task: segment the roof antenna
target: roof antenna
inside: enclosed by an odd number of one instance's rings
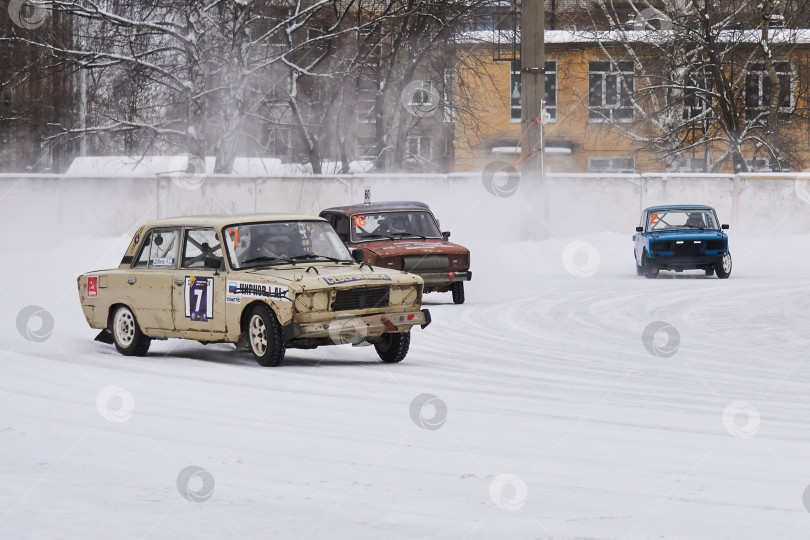
[[[364,189],[364,205],[370,205],[371,203],[371,187],[369,186],[365,186]]]

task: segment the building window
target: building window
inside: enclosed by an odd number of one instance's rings
[[[361,160],[376,160],[378,156],[377,151],[377,142],[375,137],[357,137],[356,142],[356,159]]]
[[[545,105],[545,109],[548,116],[547,121],[556,121],[557,115],[557,65],[556,61],[545,61],[545,91],[544,95]],[[520,122],[521,118],[521,73],[520,61],[511,61],[510,82],[510,121],[515,122]]]
[[[702,173],[707,172],[707,163],[705,158],[680,158],[673,172],[686,173]]]
[[[769,105],[772,93],[772,83],[763,63],[754,63],[749,66],[746,76],[746,89],[745,93],[746,105],[746,112],[749,119],[767,119]],[[778,97],[779,112],[781,117],[789,116],[793,108],[792,76],[789,62],[773,62],[779,80]]]
[[[358,77],[357,90],[355,105],[355,121],[359,123],[371,123],[375,121],[376,104],[377,84],[375,81],[366,77]]]
[[[633,120],[633,107],[631,97],[634,87],[633,62],[590,61],[589,66],[589,121],[598,121],[625,122]]]
[[[454,69],[445,69],[443,79],[442,100],[444,105],[443,109],[444,115],[444,122],[448,124],[454,122],[455,118],[454,94],[456,81],[456,75]]]
[[[702,70],[697,72],[691,73],[686,82],[686,87],[684,90],[684,101],[683,120],[689,120],[699,118],[703,119],[711,116],[711,93],[713,89],[712,76],[708,70]]]
[[[431,157],[430,137],[423,135],[411,136],[407,138],[407,152],[406,159],[413,160],[430,161]]]
[[[604,173],[616,173],[631,174],[635,173],[635,159],[632,157],[589,157],[588,162],[588,168],[589,172]]]
[[[762,157],[757,157],[753,158],[747,158],[746,162],[749,172],[790,172],[790,163],[788,159],[784,158]]]

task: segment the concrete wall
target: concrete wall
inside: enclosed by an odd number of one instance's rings
[[[145,220],[179,215],[272,212],[315,214],[326,207],[361,202],[365,185],[371,187],[373,200],[420,200],[430,204],[445,230],[494,240],[503,239],[541,239],[549,236],[570,237],[597,231],[610,231],[632,234],[642,208],[656,204],[690,203],[715,205],[722,221],[730,223],[735,233],[757,236],[782,229],[787,232],[810,232],[810,175],[624,175],[551,175],[542,182],[523,177],[515,194],[501,198],[487,191],[480,173],[443,175],[370,175],[270,178],[211,176],[200,180],[150,177],[80,178],[45,175],[0,175],[0,223],[3,231],[24,231],[34,245],[56,245],[69,236],[128,236]],[[19,237],[5,232],[0,237],[0,244]]]

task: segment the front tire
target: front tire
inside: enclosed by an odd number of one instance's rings
[[[375,344],[375,348],[382,361],[386,363],[396,363],[402,361],[406,356],[409,349],[410,339],[410,333],[387,333],[382,335],[380,341]]]
[[[705,274],[707,277],[711,277],[714,276],[715,272],[715,267],[705,268]]]
[[[730,276],[732,269],[732,261],[730,253],[727,252],[723,257],[720,263],[716,264],[715,270],[718,278],[722,279],[726,279]]]
[[[450,289],[452,293],[452,297],[454,304],[463,304],[465,300],[464,282],[462,281],[452,283]]]
[[[657,279],[659,272],[659,268],[646,256],[645,252],[642,257],[642,266],[644,270],[644,274],[647,279]]]
[[[270,307],[264,304],[258,304],[248,318],[246,330],[251,351],[259,364],[265,367],[275,367],[281,363],[285,355],[286,345],[283,339],[282,328]]]
[[[121,306],[116,309],[111,320],[110,329],[115,347],[122,355],[129,356],[146,356],[151,343],[151,338],[143,334],[131,309],[127,306]]]

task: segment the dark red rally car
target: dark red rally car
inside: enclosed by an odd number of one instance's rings
[[[470,250],[448,241],[450,233],[440,231],[439,224],[428,206],[422,202],[399,201],[393,202],[368,203],[324,209],[319,215],[331,223],[338,235],[352,252],[356,260],[375,266],[402,270],[422,276],[424,283],[424,292],[452,292],[454,304],[462,304],[464,300],[464,281],[471,280],[470,261]]]

